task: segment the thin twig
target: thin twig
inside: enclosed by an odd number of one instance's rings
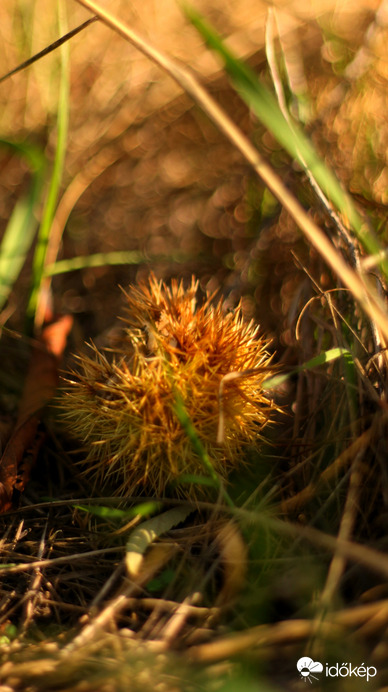
[[[100,556],[104,554],[115,553],[119,552],[121,548],[113,547],[107,547],[101,549],[54,558],[42,560],[35,560],[30,563],[23,563],[16,565],[0,565],[0,576],[4,576],[9,574],[22,573],[29,570],[33,570],[37,568],[50,567],[56,566],[60,564],[68,564],[76,561]]]
[[[42,582],[43,574],[40,567],[36,567],[30,581],[30,587],[27,592],[28,599],[25,604],[23,621],[21,625],[21,631],[26,632],[27,629],[33,618],[39,596],[39,590]],[[48,526],[48,522],[46,522],[43,531],[39,545],[37,556],[38,560],[42,560],[42,557],[45,551],[46,544],[45,540]]]
[[[193,605],[197,604],[201,599],[201,594],[196,592],[185,598],[183,602],[175,605],[177,606],[175,611],[167,622],[162,631],[159,638],[167,648],[178,635],[187,619],[192,613]]]
[[[0,78],[0,84],[10,77],[28,67],[58,48],[64,43],[69,40],[92,23],[98,20],[98,16],[94,16],[64,35],[59,39],[52,43],[41,51],[19,65],[1,77]]]

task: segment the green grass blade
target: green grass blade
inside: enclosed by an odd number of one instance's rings
[[[127,521],[136,517],[137,516],[148,516],[160,511],[162,507],[162,503],[158,502],[145,502],[129,509],[121,510],[122,509],[98,505],[81,505],[75,504],[74,508],[99,517],[106,520],[115,521]]]
[[[189,484],[204,485],[210,487],[219,487],[219,483],[218,478],[216,482],[212,477],[206,476],[202,476],[195,474],[183,474],[178,477],[176,481],[172,482],[171,486],[184,483]]]
[[[208,472],[210,481],[209,485],[212,485],[220,490],[225,500],[230,506],[234,506],[234,503],[223,486],[204,447],[202,442],[199,437],[191,419],[188,414],[181,397],[175,391],[175,401],[174,410],[176,415],[192,445],[195,451],[201,460],[205,470]]]
[[[244,101],[252,110],[260,121],[274,136],[284,148],[299,164],[304,170],[308,170],[324,193],[337,210],[341,212],[356,235],[370,254],[377,254],[381,251],[381,247],[377,239],[366,228],[364,223],[351,198],[344,190],[334,174],[316,152],[311,142],[297,123],[292,118],[286,119],[274,95],[260,81],[256,74],[230,51],[215,30],[203,18],[192,6],[184,5],[184,10],[189,20],[198,31],[211,49],[220,55],[224,62],[225,68],[236,90]],[[383,260],[381,265],[386,275],[388,275],[388,260]]]
[[[140,251],[112,251],[114,252],[96,253],[91,255],[74,257],[69,259],[61,260],[46,266],[44,272],[44,276],[52,276],[88,268],[113,265],[139,264],[150,260],[149,257]]]
[[[60,59],[61,71],[59,91],[59,102],[57,120],[57,143],[52,172],[38,236],[37,244],[34,257],[32,286],[27,315],[30,320],[34,317],[39,299],[40,288],[44,273],[45,260],[51,228],[55,214],[62,176],[66,151],[69,115],[69,45],[65,42],[60,48]],[[66,23],[58,4],[59,24],[61,33],[66,33]]]
[[[183,263],[192,259],[192,255],[179,250],[170,252],[163,255],[149,255],[137,250],[133,251],[115,251],[75,257],[58,261],[54,263],[46,265],[44,269],[44,276],[52,276],[56,275],[93,267],[134,264],[140,264],[150,262],[166,261],[179,263]]]
[[[0,247],[0,310],[3,308],[13,286],[18,277],[34,238],[38,224],[35,214],[36,207],[41,195],[44,179],[45,162],[42,152],[37,148],[26,143],[16,143],[0,139],[0,145],[8,147],[27,160],[32,172],[32,178],[29,190],[16,204],[6,227]]]
[[[287,374],[277,375],[264,381],[262,387],[267,390],[271,389],[280,385],[287,381],[292,376],[330,362],[341,357],[345,358],[345,364],[347,368],[352,367],[354,363],[352,355],[347,349],[340,347],[336,347],[320,354],[288,373]]]

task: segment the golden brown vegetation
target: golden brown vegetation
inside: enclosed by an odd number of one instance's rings
[[[303,686],[294,667],[299,656],[310,655],[319,660],[376,666],[378,672],[369,689],[387,689],[387,589],[386,522],[388,498],[386,464],[386,277],[379,261],[352,232],[347,216],[334,215],[311,182],[241,101],[219,65],[174,1],[130,3],[113,0],[108,10],[151,43],[198,74],[206,89],[270,163],[329,242],[333,263],[299,233],[297,219],[270,195],[242,155],[169,75],[98,20],[70,40],[69,132],[61,186],[50,235],[42,295],[55,312],[74,314],[75,322],[65,368],[75,367],[71,353],[78,352],[85,369],[73,391],[86,396],[82,419],[74,412],[75,432],[90,438],[123,407],[122,390],[133,407],[135,426],[123,415],[120,424],[144,434],[132,456],[130,435],[125,456],[142,462],[118,482],[126,496],[146,477],[148,497],[115,498],[98,496],[108,438],[104,430],[94,478],[80,475],[82,458],[52,413],[45,420],[46,439],[19,505],[2,517],[0,626],[3,632],[0,680],[5,689],[101,691],[136,689],[149,690],[284,688],[297,692]],[[318,150],[357,202],[364,224],[386,246],[387,163],[386,2],[277,2],[275,35],[271,37],[267,3],[248,0],[196,3],[240,57],[244,58],[302,123]],[[177,510],[185,501],[162,497],[168,478],[182,471],[152,414],[142,428],[138,396],[153,393],[157,376],[165,384],[170,376],[159,351],[178,369],[180,384],[195,374],[195,386],[182,392],[185,406],[222,479],[227,473],[215,438],[222,418],[229,470],[241,463],[227,486],[235,507],[196,498],[195,512],[149,547],[136,580],[124,570],[127,535],[145,516],[159,515],[161,501]],[[59,50],[0,84],[0,137],[38,147],[48,165],[47,186],[57,142]],[[54,4],[3,1],[0,49],[4,74],[91,16],[74,1],[66,0],[67,18],[59,29]],[[23,328],[31,280],[31,260],[29,256],[0,317],[10,331],[1,335],[1,437],[3,449],[9,440],[20,397],[20,364],[27,367],[29,338]],[[230,382],[219,399],[221,380],[231,372],[243,373],[267,361],[266,342],[276,354],[271,362],[294,374],[273,393],[287,412],[268,433],[270,445],[254,445],[242,460],[239,433],[250,442],[268,415],[252,404],[263,396],[249,375]],[[5,229],[15,204],[30,186],[29,168],[17,150],[1,150],[0,228]],[[135,352],[89,358],[83,343],[92,339],[98,349],[118,347],[116,316],[129,306],[127,329]],[[227,345],[228,367],[210,366],[208,381],[204,374],[203,335],[189,343],[190,331],[181,326],[193,321],[209,331],[215,359]],[[170,417],[171,399],[162,411],[194,474],[203,468],[177,418]],[[205,296],[219,290],[229,314],[209,302],[194,309],[194,273]],[[335,256],[358,278],[352,286],[337,269]],[[203,407],[204,379],[211,389],[211,409],[207,419]],[[170,462],[155,474],[146,467],[161,454]],[[115,458],[122,470],[121,432]],[[342,680],[344,690],[354,690],[357,680]],[[126,297],[117,285],[136,287]],[[40,219],[43,197],[33,211]],[[369,298],[378,294],[376,314]],[[266,338],[257,337],[251,318]],[[146,287],[151,268],[157,277]],[[96,398],[101,404],[92,422]]]
[[[69,430],[86,444],[85,473],[94,479],[94,484],[100,491],[110,484],[118,495],[132,495],[140,492],[163,497],[169,484],[177,482],[183,474],[204,475],[203,461],[193,449],[192,443],[179,421],[175,411],[177,396],[184,401],[187,412],[220,480],[226,482],[228,470],[244,462],[244,448],[257,442],[276,407],[262,390],[262,382],[272,374],[269,356],[264,339],[258,335],[258,328],[252,322],[244,324],[240,309],[225,314],[221,300],[214,307],[210,295],[202,306],[197,306],[198,282],[193,279],[188,289],[174,281],[170,289],[152,276],[149,284],[130,291],[127,296],[129,325],[112,362],[96,350],[91,357],[80,357],[81,375],[71,381],[61,403]],[[192,498],[202,487],[192,482],[183,493]]]

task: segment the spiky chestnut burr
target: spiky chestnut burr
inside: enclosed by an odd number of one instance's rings
[[[222,300],[215,304],[210,294],[200,306],[197,301],[198,282],[193,278],[189,288],[185,289],[182,282],[173,281],[170,288],[152,275],[148,282],[126,293],[127,307],[124,336],[119,351],[110,359],[91,344],[92,356],[79,356],[79,372],[70,374],[61,403],[66,421],[73,435],[81,440],[86,452],[84,470],[99,491],[108,485],[118,495],[124,496],[142,491],[160,496],[166,493],[169,485],[183,474],[206,475],[202,461],[197,455],[175,412],[176,397],[178,393],[220,480],[225,480],[229,471],[244,462],[244,446],[258,440],[276,406],[261,389],[262,381],[273,374],[266,340],[259,335],[257,325],[244,322],[240,307],[227,313]],[[195,498],[201,485],[179,486],[179,493]],[[222,443],[219,438],[222,420]]]

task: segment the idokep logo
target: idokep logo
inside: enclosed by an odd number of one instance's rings
[[[318,680],[319,678],[313,673],[322,673],[323,669],[322,663],[313,660],[309,657],[305,656],[298,660],[296,665],[302,679],[306,682],[312,683],[312,679]]]
[[[330,665],[326,663],[324,668],[323,664],[317,661],[313,661],[310,657],[304,656],[298,660],[296,666],[301,678],[306,682],[310,682],[310,685],[315,680],[319,680],[316,674],[324,672],[326,677],[359,677],[364,678],[369,682],[370,678],[374,678],[377,673],[377,669],[373,666],[367,666],[363,663],[359,666],[355,666],[350,663],[345,663]]]

